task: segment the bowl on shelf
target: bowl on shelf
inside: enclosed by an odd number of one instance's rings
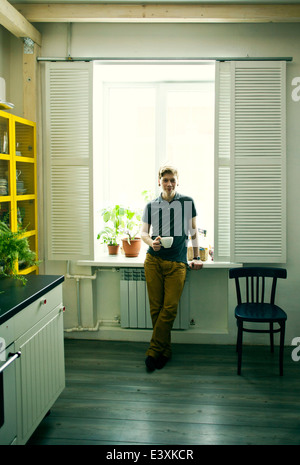
[[[8,195],[8,183],[7,179],[4,178],[0,178],[0,196],[3,196]]]

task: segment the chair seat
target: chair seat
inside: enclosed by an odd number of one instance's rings
[[[235,311],[235,317],[242,319],[245,321],[260,322],[273,322],[285,320],[287,319],[287,315],[279,306],[266,303],[243,303],[236,306]]]

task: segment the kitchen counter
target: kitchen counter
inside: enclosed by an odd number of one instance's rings
[[[0,278],[0,325],[15,315],[36,300],[60,284],[64,281],[64,276],[50,275],[27,275],[27,282],[25,285],[19,280],[11,278]]]
[[[19,280],[12,278],[0,277],[0,341],[5,343],[5,355],[2,361],[7,362],[11,360],[2,372],[4,389],[0,389],[0,407],[4,413],[4,421],[0,429],[0,445],[11,444],[24,445],[28,440],[65,387],[63,312],[62,284],[65,277],[54,275],[26,275],[27,281],[25,285]],[[18,358],[11,357],[10,353],[18,354]]]

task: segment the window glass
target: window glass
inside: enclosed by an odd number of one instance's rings
[[[213,226],[214,186],[214,89],[212,84],[204,83],[197,86],[187,86],[180,90],[167,90],[166,103],[167,107],[166,118],[166,158],[171,161],[179,168],[179,191],[194,198],[198,213],[198,228],[206,229],[210,240],[213,241]]]
[[[99,65],[95,74],[96,78],[95,107],[100,120],[95,126],[95,146],[101,169],[101,186],[99,197],[96,201],[98,211],[104,206],[118,204],[143,207],[145,203],[141,192],[147,190],[158,196],[159,191],[157,177],[159,167],[167,161],[172,162],[179,169],[179,184],[178,191],[194,198],[198,214],[198,227],[207,230],[210,244],[213,245],[214,209],[214,66],[196,64],[151,64],[123,64]]]
[[[155,116],[156,94],[154,88],[124,87],[125,88],[112,87],[108,89],[107,110],[108,119],[107,138],[107,153],[109,166],[108,175],[109,176],[107,201],[114,204],[121,203],[131,205],[141,203],[142,199],[141,193],[146,189],[154,188],[155,180]]]

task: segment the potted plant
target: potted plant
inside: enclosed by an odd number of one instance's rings
[[[126,257],[138,257],[141,247],[141,238],[136,236],[140,234],[141,221],[141,213],[137,210],[132,210],[129,208],[124,208],[124,219],[122,223],[123,227],[123,231],[127,237],[122,239],[123,246],[124,252]]]
[[[126,238],[122,238],[123,249],[126,257],[134,257],[138,256],[141,246],[141,238],[136,236],[140,233],[141,219],[141,213],[137,210],[123,207],[119,205],[116,205],[112,207],[104,208],[101,213],[103,220],[107,224],[97,236],[97,239],[101,239],[102,243],[107,244],[109,252],[109,254],[117,254],[119,247],[119,239],[122,234],[126,234]]]
[[[27,266],[37,265],[35,252],[31,251],[28,240],[24,235],[26,229],[19,228],[17,232],[12,232],[6,222],[0,221],[0,276],[10,276],[21,280],[25,285],[26,279],[24,276],[18,275],[16,265],[17,261],[26,263]]]
[[[124,214],[124,208],[118,205],[112,207],[104,208],[101,213],[103,220],[107,224],[101,232],[97,235],[97,239],[101,239],[102,243],[108,245],[108,251],[110,255],[114,255],[118,254],[119,246],[119,238],[121,233],[121,229],[122,217]]]

